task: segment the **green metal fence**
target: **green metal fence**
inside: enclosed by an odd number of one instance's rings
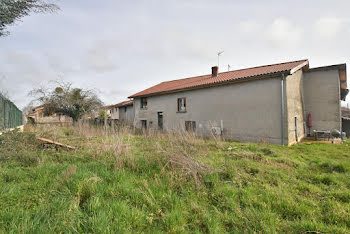
[[[22,117],[22,111],[21,111],[10,101],[4,97],[0,94],[0,130],[2,130],[10,128],[14,128],[18,126],[22,125],[23,120]]]

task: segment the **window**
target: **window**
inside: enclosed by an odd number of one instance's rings
[[[127,112],[127,107],[125,105],[124,110],[124,112]]]
[[[114,112],[114,108],[111,109],[111,114],[115,113]]]
[[[191,132],[195,132],[196,128],[196,122],[194,121],[185,121],[185,130]]]
[[[158,112],[158,128],[159,130],[163,130],[163,112]]]
[[[184,97],[182,98],[178,98],[177,105],[178,103],[177,107],[177,111],[180,112],[186,112],[186,98]]]
[[[141,128],[143,129],[147,129],[147,120],[141,120]]]
[[[141,100],[141,109],[146,109],[147,107],[147,97],[142,97]]]

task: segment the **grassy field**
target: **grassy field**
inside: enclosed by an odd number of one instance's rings
[[[253,144],[225,141],[200,139],[189,135],[152,134],[146,135],[129,134],[127,130],[105,133],[102,129],[76,127],[74,128],[52,128],[32,129],[33,132],[17,133],[10,133],[0,136],[0,233],[81,233],[140,232],[149,233],[169,232],[173,233],[192,232],[222,233],[229,232],[243,232],[350,233],[350,142],[340,145],[303,143],[289,147],[276,146],[267,144]],[[77,150],[65,150],[43,145],[35,139],[35,134],[77,146]]]

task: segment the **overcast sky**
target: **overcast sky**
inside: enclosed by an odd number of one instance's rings
[[[211,66],[218,64],[216,52],[224,50],[220,62],[220,71],[227,71],[227,63],[234,69],[309,58],[310,67],[350,62],[350,16],[350,1],[296,0],[292,1],[258,0],[235,1],[229,0],[133,0],[126,1],[110,0],[62,0],[56,2],[62,10],[54,14],[34,14],[8,28],[10,36],[0,38],[0,87],[8,90],[10,98],[22,109],[31,99],[27,95],[30,90],[46,83],[50,80],[63,79],[80,87],[97,88],[105,104],[113,104],[124,100],[130,95],[163,81],[211,73]]]

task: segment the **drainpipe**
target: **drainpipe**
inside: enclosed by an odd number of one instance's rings
[[[282,117],[281,122],[282,132],[281,130],[282,136],[282,145],[285,145],[285,108],[284,87],[284,83],[285,77],[284,73],[282,73],[281,82],[281,111]]]

